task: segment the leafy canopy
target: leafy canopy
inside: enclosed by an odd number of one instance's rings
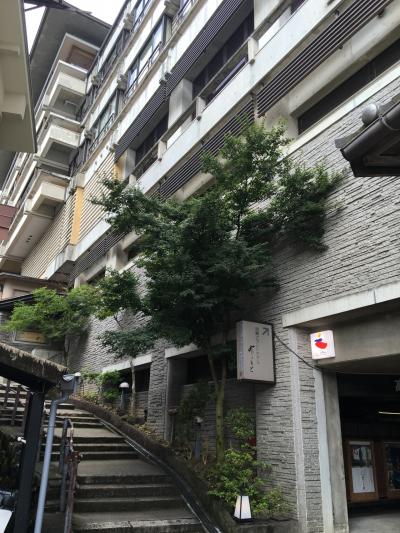
[[[61,294],[52,289],[40,288],[33,291],[33,304],[20,303],[15,305],[10,320],[1,328],[6,331],[35,331],[44,335],[48,340],[61,341],[68,336],[80,335],[88,326],[89,319],[96,309],[96,296],[94,288],[86,285]]]
[[[213,175],[213,183],[208,190],[181,203],[172,198],[167,200],[146,196],[136,187],[128,187],[120,181],[105,180],[106,192],[94,202],[102,205],[113,228],[119,232],[134,232],[139,236],[141,253],[137,263],[144,269],[146,277],[146,290],[139,304],[136,277],[131,273],[114,274],[103,279],[102,290],[112,292],[118,288],[112,308],[129,309],[149,316],[146,325],[127,332],[119,331],[106,333],[103,338],[104,343],[119,356],[149,347],[155,338],[164,338],[179,346],[193,342],[215,355],[217,351],[211,344],[211,338],[218,333],[227,333],[240,315],[240,296],[253,294],[274,284],[274,276],[269,265],[274,247],[281,239],[317,250],[323,249],[324,222],[328,195],[340,179],[339,175],[330,175],[322,166],[307,168],[284,156],[283,149],[287,142],[284,129],[281,125],[267,132],[261,125],[244,126],[241,136],[228,135],[219,156],[206,155],[203,161],[203,171]]]

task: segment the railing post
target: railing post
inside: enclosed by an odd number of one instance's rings
[[[6,408],[8,400],[9,393],[10,389],[10,380],[7,380],[6,387],[5,395],[4,398],[3,407]]]
[[[64,529],[64,533],[72,533],[72,520],[74,501],[74,497],[76,485],[77,473],[78,465],[81,459],[81,454],[78,452],[72,451],[69,458],[70,466],[69,487],[67,504],[65,520]]]
[[[29,406],[31,399],[32,392],[28,391],[26,393],[25,407],[24,410],[22,423],[21,430],[24,435],[25,431],[27,419],[27,415],[29,410]]]
[[[11,421],[11,426],[14,426],[15,424],[15,419],[17,412],[18,405],[19,403],[19,399],[21,391],[21,385],[18,385],[16,394],[15,401],[12,414]]]

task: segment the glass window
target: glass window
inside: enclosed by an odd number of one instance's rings
[[[111,117],[115,111],[116,95],[114,95],[109,102],[104,110],[101,114],[97,122],[96,127],[96,135],[98,135],[104,128],[107,124]]]
[[[140,0],[136,5],[134,11],[134,22],[136,22],[140,17],[143,11],[145,2],[143,1],[145,0]]]

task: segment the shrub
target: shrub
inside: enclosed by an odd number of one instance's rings
[[[248,445],[255,436],[255,417],[253,413],[247,409],[240,406],[239,408],[231,409],[226,416],[225,422],[227,427],[239,441],[240,445]]]
[[[198,382],[181,400],[177,416],[176,435],[176,445],[181,448],[186,449],[190,449],[195,436],[195,417],[202,417],[203,419],[207,403],[210,397],[209,387],[207,382]]]
[[[264,462],[256,460],[251,450],[235,450],[231,448],[225,452],[223,461],[217,464],[211,471],[208,478],[210,485],[209,494],[225,502],[233,509],[238,495],[245,495],[249,496],[253,515],[257,515],[262,514],[267,517],[281,515],[289,510],[282,495],[278,489],[274,489],[268,492],[265,491],[263,480],[258,476],[257,471],[267,471],[271,468]]]

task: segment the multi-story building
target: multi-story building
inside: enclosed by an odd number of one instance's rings
[[[36,116],[39,145],[37,156],[18,155],[4,187],[4,201],[20,206],[2,251],[1,269],[25,276],[77,285],[96,281],[108,268],[124,269],[135,268],[135,235],[120,236],[111,232],[100,207],[90,202],[102,189],[102,178],[113,175],[149,194],[185,199],[203,186],[209,177],[201,173],[201,155],[206,151],[218,153],[226,133],[238,131],[237,116],[272,124],[281,116],[286,119],[291,140],[287,153],[308,165],[323,161],[330,170],[344,169],[346,177],[332,196],[332,211],[326,223],[326,251],[318,253],[300,252],[285,247],[277,251],[274,262],[281,289],[267,301],[253,299],[246,312],[246,320],[272,323],[282,343],[275,343],[276,384],[228,383],[227,405],[246,405],[256,413],[258,454],[272,465],[273,482],[281,487],[290,503],[300,532],[348,532],[348,509],[359,502],[392,503],[400,492],[396,476],[400,459],[400,429],[397,422],[400,388],[396,379],[400,349],[398,303],[400,288],[398,213],[400,190],[395,176],[398,168],[398,122],[387,120],[379,104],[394,104],[400,73],[400,6],[395,0],[187,0],[183,1],[127,0],[90,66],[93,46],[66,35],[42,94]],[[170,430],[169,408],[176,405],[184,390],[201,377],[208,378],[206,359],[193,347],[178,349],[167,345],[135,359],[138,404],[155,432],[167,438]],[[71,353],[71,368],[129,369],[129,361],[116,362],[101,346],[98,336],[110,323],[93,321],[90,331]],[[336,357],[313,362],[309,332],[333,331]],[[367,128],[373,134],[378,123],[389,124],[360,148],[363,132],[359,133],[361,109],[368,106]],[[212,443],[212,411],[210,407],[203,429]],[[343,153],[357,169],[356,178],[335,143],[340,138]],[[342,138],[357,133],[356,140]]]
[[[1,134],[6,138],[8,133],[10,142],[1,144],[0,158],[1,196],[1,236],[3,240],[0,258],[0,300],[6,300],[0,311],[0,321],[6,320],[15,302],[28,300],[33,290],[41,286],[58,288],[57,281],[23,275],[22,263],[56,220],[59,230],[50,246],[57,246],[59,241],[63,239],[67,242],[71,237],[69,226],[73,199],[69,200],[69,161],[79,142],[81,131],[76,112],[85,93],[85,85],[87,73],[109,29],[109,25],[83,12],[71,10],[64,5],[65,9],[47,9],[43,18],[29,58],[31,87],[27,82],[26,109],[23,120],[14,117],[14,127],[10,122],[14,115],[4,110]],[[36,335],[11,336],[2,332],[2,338],[15,345],[39,354],[54,355],[55,351]],[[15,13],[13,17],[2,17],[2,25],[17,36],[15,29],[18,14],[24,24],[23,2],[5,2]],[[17,65],[17,58],[22,64],[26,56],[14,46],[15,50],[1,55],[1,59],[8,58],[8,64],[4,59],[4,67],[10,69],[17,75],[23,65]],[[31,132],[32,139],[37,140],[37,147],[33,140],[29,143],[29,119],[35,126]],[[65,201],[69,205],[69,212],[61,209],[62,213],[58,214]],[[9,104],[8,100],[18,103],[18,94],[13,99],[4,100],[4,105]],[[8,82],[14,76],[4,76]],[[20,92],[23,86],[20,73]],[[17,127],[22,128],[20,133],[16,132]]]

